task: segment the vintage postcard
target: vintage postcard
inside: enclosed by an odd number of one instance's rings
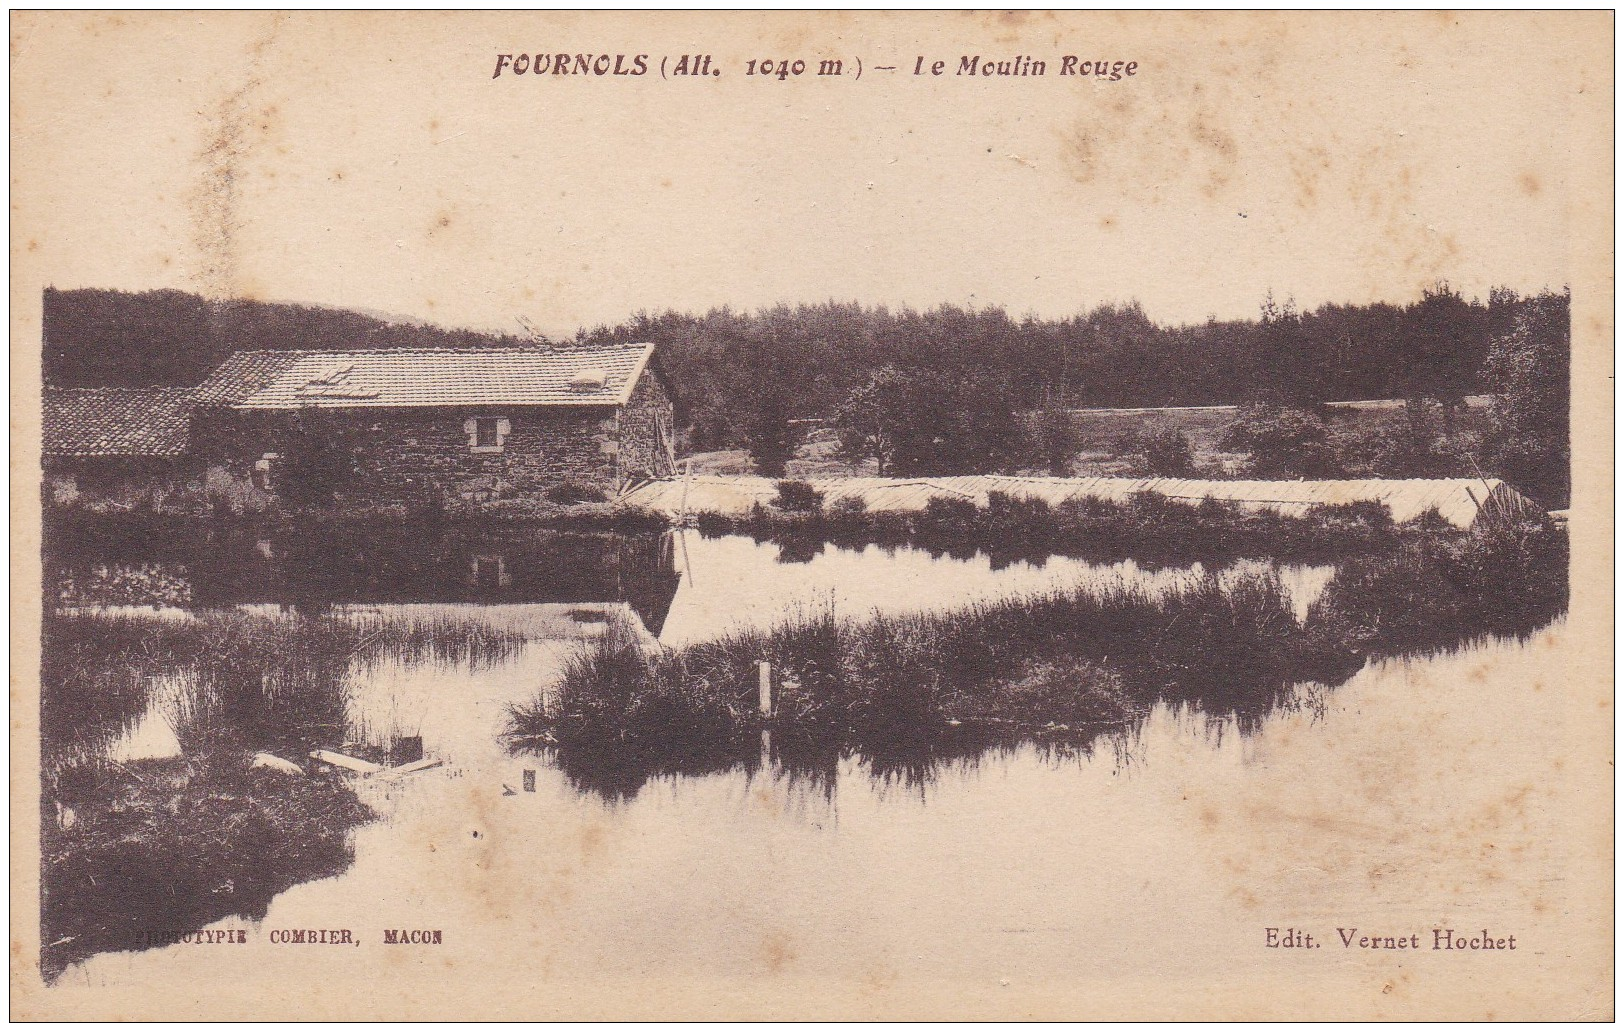
[[[12,999],[16,1019],[839,1018],[1609,1018],[1613,1011],[1613,16],[1609,13],[170,13],[11,15]]]

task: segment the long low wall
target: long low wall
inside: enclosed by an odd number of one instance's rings
[[[1109,477],[1021,477],[986,475],[905,479],[851,478],[807,481],[823,494],[826,508],[842,498],[860,498],[868,511],[922,511],[932,497],[959,497],[986,506],[990,492],[999,491],[1021,499],[1039,498],[1055,505],[1074,499],[1093,498],[1126,503],[1135,493],[1156,492],[1171,499],[1195,503],[1210,498],[1247,510],[1269,509],[1286,515],[1300,515],[1315,507],[1371,500],[1384,504],[1397,522],[1410,521],[1432,509],[1458,528],[1470,529],[1485,506],[1512,513],[1538,512],[1537,506],[1504,482],[1495,479],[1227,480],[1192,480]],[[621,497],[622,504],[676,518],[706,511],[734,515],[748,514],[755,504],[769,505],[777,495],[777,480],[753,476],[683,476],[646,482]]]

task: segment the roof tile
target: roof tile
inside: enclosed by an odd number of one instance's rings
[[[405,349],[237,353],[200,388],[213,400],[247,411],[313,408],[365,408],[479,406],[604,406],[625,404],[653,352],[652,345],[638,345],[468,349]],[[582,382],[602,378],[602,387],[585,387]]]
[[[228,406],[248,397],[263,388],[307,353],[288,350],[284,351],[250,351],[233,353],[196,388],[199,404],[215,406]]]
[[[47,389],[44,395],[43,418],[43,453],[48,456],[133,456],[172,457],[185,453],[189,439],[189,418],[196,399],[191,388],[95,389]]]

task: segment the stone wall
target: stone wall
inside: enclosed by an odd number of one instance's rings
[[[270,504],[270,495],[254,486],[248,473],[206,463],[199,457],[156,458],[104,457],[46,457],[44,498],[48,508],[76,507],[103,512],[139,510],[196,514],[223,511],[237,514],[262,511]]]
[[[650,370],[645,372],[620,415],[620,467],[623,481],[672,475],[674,471],[666,439],[673,436],[673,406],[668,393],[654,372]]]
[[[281,456],[273,471],[277,476],[299,471],[296,453],[318,446],[343,465],[335,474],[342,497],[420,503],[437,498],[475,501],[541,495],[563,481],[584,484],[612,492],[616,485],[615,409],[611,407],[552,409],[529,407],[496,407],[303,412],[295,415],[257,416],[239,432],[246,443],[239,460],[274,451]],[[506,420],[508,428],[497,451],[473,451],[466,425],[470,419],[487,417]],[[304,439],[295,441],[293,431],[304,432]]]
[[[538,408],[521,406],[429,409],[310,410],[293,413],[234,413],[227,410],[204,410],[194,433],[204,463],[256,483],[264,478],[259,466],[265,453],[278,453],[271,475],[286,480],[303,458],[305,476],[332,471],[338,495],[356,500],[420,504],[438,499],[457,501],[539,497],[561,482],[587,485],[612,496],[626,481],[673,473],[665,438],[672,436],[674,410],[668,393],[653,371],[646,371],[625,407]],[[498,450],[475,450],[468,429],[470,419],[493,418],[507,421]]]

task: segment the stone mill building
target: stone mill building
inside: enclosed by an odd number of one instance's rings
[[[569,502],[614,496],[632,483],[673,473],[675,436],[673,393],[658,366],[652,344],[445,349],[306,350],[247,351],[233,354],[195,388],[166,391],[164,449],[149,454],[137,473],[215,490],[223,476],[267,495],[326,489],[337,499],[414,503],[430,499],[472,501],[567,495]],[[56,474],[88,475],[103,461],[128,462],[128,421],[142,411],[146,392],[107,390],[87,401],[83,392],[46,392],[47,419],[63,442],[46,450]],[[129,416],[109,413],[122,394],[131,395]],[[97,430],[120,434],[95,444]]]

